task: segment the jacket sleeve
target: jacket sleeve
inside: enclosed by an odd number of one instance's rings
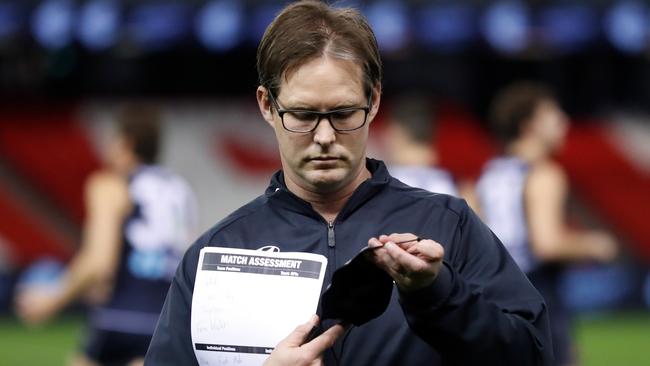
[[[193,348],[191,336],[191,311],[192,297],[200,247],[195,243],[186,253],[178,268],[169,290],[155,331],[143,364],[152,366],[181,365],[198,365]]]
[[[400,302],[410,327],[416,334],[438,351],[448,363],[464,365],[550,365],[553,358],[547,311],[543,299],[519,269],[498,239],[465,204],[459,214],[460,220],[451,246],[447,245],[444,264],[435,282],[430,286],[412,293],[400,293]]]

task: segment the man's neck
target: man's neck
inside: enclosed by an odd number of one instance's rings
[[[125,178],[128,178],[139,169],[142,164],[138,161],[135,160],[130,162],[119,165],[115,165],[107,164],[107,168],[115,174],[117,174]]]
[[[437,164],[437,156],[432,146],[414,143],[396,148],[391,159],[393,164],[401,166],[433,166]]]
[[[507,147],[506,151],[509,155],[513,155],[518,157],[529,163],[533,164],[548,158],[549,152],[540,142],[533,139],[528,139],[524,138],[514,142]]]
[[[351,182],[339,189],[329,192],[323,193],[316,190],[303,187],[295,182],[285,173],[284,178],[288,189],[293,193],[302,199],[310,203],[313,209],[317,212],[329,223],[333,222],[336,218],[338,214],[343,208],[358,186],[371,177],[370,171],[364,166]]]

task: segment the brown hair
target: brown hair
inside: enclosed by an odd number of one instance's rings
[[[353,60],[362,65],[364,89],[368,96],[375,85],[381,82],[383,70],[375,36],[368,22],[357,10],[349,8],[335,8],[321,1],[308,0],[290,4],[280,12],[266,30],[260,42],[257,52],[257,67],[259,83],[277,96],[282,79],[307,62],[325,54],[340,59]]]
[[[143,164],[152,164],[156,162],[158,156],[160,140],[160,114],[158,108],[152,105],[135,104],[131,104],[123,107],[118,114],[117,119],[117,129],[119,134],[125,138],[131,144],[134,153]]]
[[[433,98],[425,93],[409,93],[392,98],[390,105],[390,122],[395,125],[400,126],[408,135],[411,140],[419,144],[429,144],[435,136],[436,131],[435,120],[435,108],[433,102]]]
[[[539,83],[527,81],[523,81],[511,85],[500,91],[494,99],[489,112],[489,122],[496,136],[505,144],[509,143],[519,137],[523,127],[533,116],[539,104],[545,101],[556,101],[556,97],[548,87]]]

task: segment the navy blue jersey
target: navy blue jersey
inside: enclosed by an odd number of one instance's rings
[[[123,224],[123,245],[116,280],[111,298],[106,304],[94,310],[91,316],[91,323],[94,328],[104,330],[135,334],[152,334],[175,270],[184,252],[196,233],[197,219],[195,198],[187,183],[179,177],[160,167],[154,166],[144,166],[130,177],[128,190],[133,209]]]

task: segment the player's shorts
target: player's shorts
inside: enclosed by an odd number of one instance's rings
[[[88,328],[86,341],[83,347],[83,353],[91,360],[103,366],[122,366],[127,364],[137,358],[144,358],[153,335],[142,335],[126,333]]]
[[[576,363],[576,356],[572,339],[572,317],[569,310],[565,305],[561,299],[558,292],[558,277],[560,273],[558,269],[548,266],[552,268],[544,268],[527,274],[531,282],[537,289],[544,298],[547,308],[550,321],[550,327],[555,361],[555,365],[568,365]]]

